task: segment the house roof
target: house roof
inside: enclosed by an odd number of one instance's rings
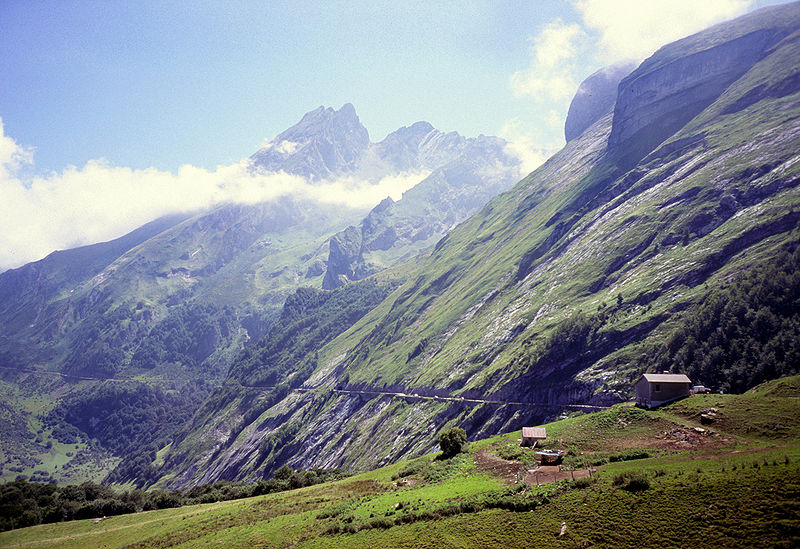
[[[527,438],[546,439],[546,429],[542,427],[522,427],[522,434],[523,438]]]
[[[684,374],[667,374],[649,373],[645,373],[637,380],[636,384],[643,379],[650,383],[670,383],[691,384],[691,380]]]

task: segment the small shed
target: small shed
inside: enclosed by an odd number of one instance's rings
[[[672,401],[689,396],[692,383],[690,379],[684,374],[674,374],[664,373],[660,374],[652,373],[647,373],[641,375],[634,384],[637,396],[637,405],[647,408],[653,408]]]
[[[522,441],[521,446],[527,446],[531,447],[535,446],[537,441],[546,439],[546,429],[543,427],[522,427]]]

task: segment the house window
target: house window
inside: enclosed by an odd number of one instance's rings
[[[660,384],[656,384],[655,386],[655,390],[656,392],[660,391]]]

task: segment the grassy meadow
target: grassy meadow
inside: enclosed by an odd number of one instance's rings
[[[538,484],[526,476],[533,463],[533,450],[519,448],[519,431],[471,443],[466,452],[446,461],[431,454],[337,481],[254,498],[115,516],[99,521],[88,520],[43,525],[0,533],[0,547],[370,547],[526,547],[548,545],[554,547],[754,547],[796,547],[800,542],[800,376],[766,383],[742,395],[697,395],[650,412],[625,404],[548,424],[546,446],[567,451],[563,469],[593,470],[590,477]],[[712,421],[700,421],[711,409]]]

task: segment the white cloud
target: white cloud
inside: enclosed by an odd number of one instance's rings
[[[520,118],[513,118],[505,121],[497,135],[508,141],[504,152],[520,160],[518,177],[524,177],[540,166],[562,146],[563,142],[559,141],[548,143],[542,134],[535,136],[526,130]]]
[[[532,40],[531,63],[528,68],[513,73],[510,79],[510,87],[516,96],[528,96],[539,102],[552,101],[562,102],[570,99],[577,85],[574,74],[574,62],[578,52],[583,49],[587,36],[578,24],[574,23],[567,24],[559,19],[549,24]]]
[[[573,3],[581,16],[585,27],[599,33],[597,43],[602,60],[607,63],[627,59],[644,59],[661,46],[694,33],[714,24],[742,14],[753,4],[751,0],[577,0]]]
[[[29,164],[33,161],[33,150],[22,146],[16,143],[14,139],[5,135],[2,118],[0,118],[0,179],[6,179],[14,172],[24,165]]]
[[[259,147],[259,151],[269,150],[274,149],[278,152],[284,155],[291,155],[304,146],[303,144],[287,140],[277,142],[273,140],[264,140]]]
[[[389,195],[396,199],[427,176],[428,172],[407,173],[386,177],[374,184],[353,178],[309,183],[301,177],[282,173],[252,174],[246,161],[209,170],[187,165],[181,166],[176,174],[151,168],[142,170],[113,166],[103,161],[91,161],[82,168],[70,167],[61,172],[23,182],[16,174],[23,165],[32,161],[32,152],[4,134],[0,120],[0,271],[39,259],[52,251],[116,238],[145,223],[168,213],[200,210],[224,203],[257,203],[287,195],[358,209],[368,209]]]
[[[563,125],[570,102],[578,86],[578,63],[588,55],[589,37],[578,23],[566,23],[559,19],[543,27],[542,31],[531,40],[529,67],[511,74],[509,85],[515,96],[532,100],[532,109],[518,117],[505,121],[498,134],[509,142],[507,152],[521,159],[521,175],[526,175],[541,164],[563,145]],[[521,117],[528,123],[523,125]]]
[[[276,149],[283,154],[288,155],[295,153],[302,145],[298,143],[286,140],[287,141],[282,141],[276,145]]]

